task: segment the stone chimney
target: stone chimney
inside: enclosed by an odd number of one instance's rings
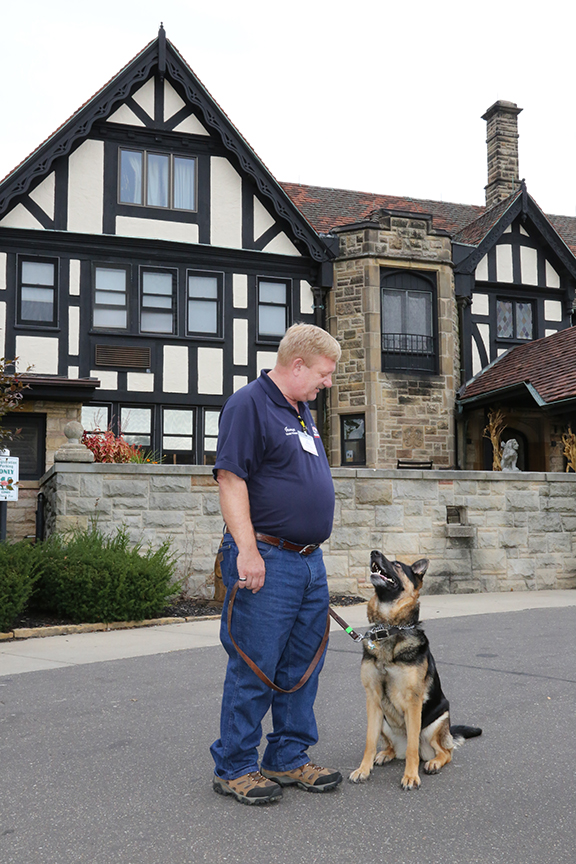
[[[492,105],[482,117],[487,123],[488,179],[488,183],[485,188],[486,196],[486,205],[489,210],[514,192],[519,186],[518,131],[517,116],[523,110],[514,103],[500,100]]]

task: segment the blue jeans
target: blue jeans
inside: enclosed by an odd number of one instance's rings
[[[211,747],[217,775],[228,781],[258,769],[258,748],[262,734],[261,721],[271,706],[273,730],[267,737],[267,746],[262,759],[262,768],[287,772],[310,761],[305,751],[319,740],[313,707],[324,656],[304,686],[293,694],[277,693],[265,685],[237,653],[227,632],[227,612],[230,593],[237,579],[236,561],[238,550],[231,536],[226,534],[223,541],[221,569],[227,592],[223,610],[220,639],[229,656],[223,694],[219,738]],[[320,549],[306,556],[258,542],[258,548],[265,562],[266,574],[264,586],[255,594],[245,589],[238,591],[233,608],[232,633],[238,645],[274,683],[287,691],[298,683],[316,653],[325,631],[329,600],[325,567]]]

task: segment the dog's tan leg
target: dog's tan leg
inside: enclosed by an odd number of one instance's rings
[[[382,734],[383,742],[386,746],[385,748],[377,753],[374,761],[376,765],[382,765],[393,760],[396,756],[396,752],[393,745],[385,734]]]
[[[418,771],[420,758],[419,755],[419,742],[421,727],[422,700],[413,694],[408,703],[405,718],[407,734],[407,742],[405,772],[401,782],[402,788],[409,790],[419,788],[421,783]]]
[[[349,781],[356,783],[366,781],[369,777],[375,761],[379,739],[382,732],[383,718],[383,712],[380,695],[375,689],[366,687],[367,722],[366,745],[361,765],[349,775]]]

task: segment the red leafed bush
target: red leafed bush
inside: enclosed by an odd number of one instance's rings
[[[105,432],[88,434],[84,431],[82,441],[94,454],[94,461],[102,463],[124,463],[140,461],[141,447],[129,444],[121,435],[116,437],[110,429]]]

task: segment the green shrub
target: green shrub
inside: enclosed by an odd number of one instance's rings
[[[0,541],[0,631],[9,629],[17,617],[23,612],[32,593],[37,575],[37,559],[36,548],[26,540],[13,544]]]
[[[143,550],[141,543],[132,548],[125,528],[119,528],[114,536],[106,536],[98,529],[93,527],[64,537],[55,535],[40,545],[40,577],[34,601],[38,607],[78,623],[107,622],[129,620],[141,620],[157,616],[165,606],[169,597],[178,592],[180,584],[173,581],[175,559],[167,540],[156,550]]]

